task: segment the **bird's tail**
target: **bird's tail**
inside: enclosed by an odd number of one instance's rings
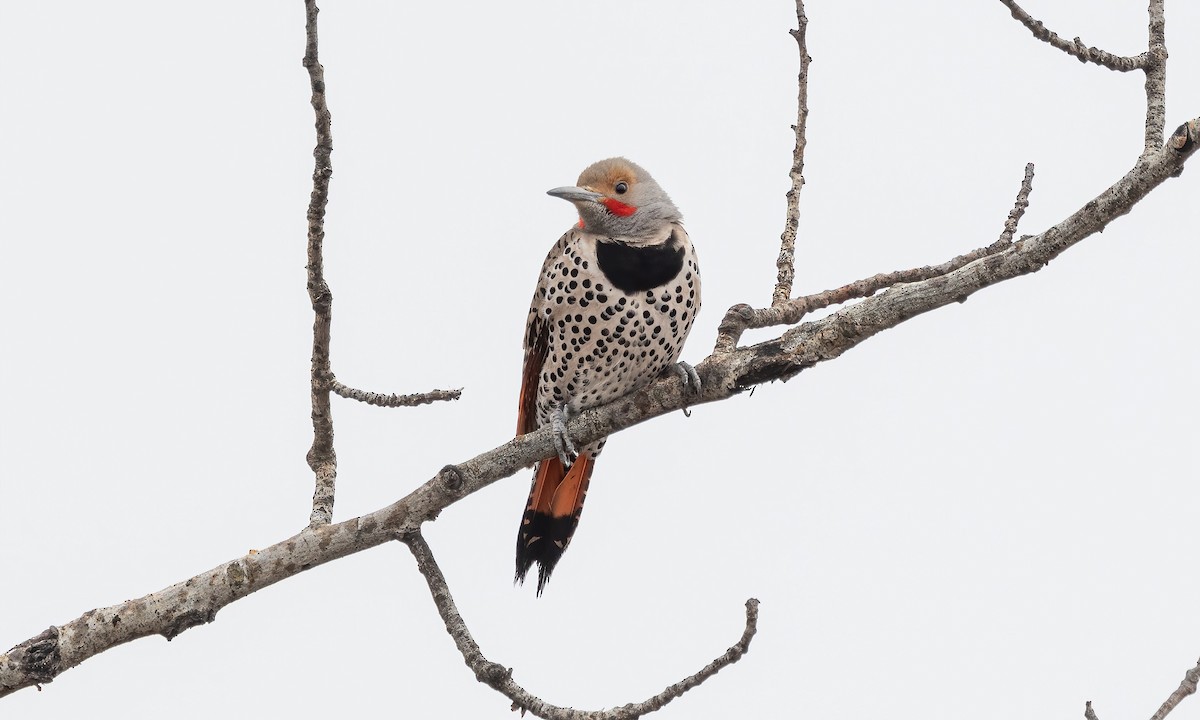
[[[518,533],[516,552],[516,582],[522,583],[534,562],[538,564],[537,595],[541,594],[554,568],[568,545],[577,526],[595,461],[591,453],[583,453],[566,469],[558,457],[552,457],[538,462],[531,491]]]

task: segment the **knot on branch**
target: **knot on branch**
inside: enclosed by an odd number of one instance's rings
[[[1189,152],[1193,150],[1200,139],[1200,124],[1195,120],[1191,120],[1177,127],[1170,139],[1170,145],[1176,152]]]
[[[491,685],[509,680],[512,674],[512,669],[504,666],[502,664],[488,661],[481,664],[475,669],[476,679],[480,682]]]
[[[1084,64],[1090,61],[1094,61],[1100,56],[1101,52],[1097,47],[1089,47],[1077,36],[1072,41],[1076,52],[1076,56],[1079,61]]]
[[[1169,55],[1165,45],[1158,43],[1154,43],[1148,50],[1148,64],[1153,67],[1161,67],[1165,65]]]
[[[225,571],[225,577],[231,589],[236,591],[241,590],[250,577],[240,561],[235,561],[228,564]]]
[[[755,312],[753,307],[744,303],[739,303],[728,309],[718,328],[718,339],[715,352],[724,353],[733,352],[742,334],[753,320]]]
[[[185,631],[196,626],[212,622],[215,618],[216,612],[215,607],[205,609],[194,609],[183,612],[178,615],[165,627],[161,633],[166,640],[170,641]]]
[[[454,465],[447,465],[439,472],[438,477],[443,487],[452,494],[457,495],[461,495],[465,487],[465,479],[460,469]]]
[[[733,306],[728,310],[722,323],[733,321],[744,323],[748,323],[753,319],[754,313],[753,307],[745,303],[740,303]]]
[[[7,653],[9,657],[20,669],[23,675],[36,684],[51,683],[60,671],[62,659],[59,644],[60,633],[58,627],[52,626],[40,634],[15,646]]]
[[[332,293],[328,286],[323,282],[316,284],[309,283],[308,290],[311,304],[318,317],[324,319],[326,327],[328,327],[328,319],[331,313],[333,298]]]

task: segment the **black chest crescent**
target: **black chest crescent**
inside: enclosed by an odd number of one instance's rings
[[[680,274],[684,261],[684,248],[672,237],[670,241],[661,245],[648,247],[634,247],[615,242],[597,242],[597,260],[600,269],[615,288],[627,293],[637,293],[661,286]]]

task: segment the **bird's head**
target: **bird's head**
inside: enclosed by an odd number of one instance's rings
[[[640,166],[623,158],[611,158],[594,163],[581,173],[576,186],[560,187],[548,191],[549,195],[568,200],[576,206],[580,217],[580,227],[591,233],[612,237],[619,240],[650,241],[663,237],[663,227],[673,222],[679,222],[682,216],[668,196],[651,176]]]

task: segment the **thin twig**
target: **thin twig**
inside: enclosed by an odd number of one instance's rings
[[[1150,0],[1148,8],[1149,19],[1148,26],[1148,50],[1144,67],[1146,74],[1145,82],[1146,104],[1144,155],[1151,153],[1162,145],[1166,119],[1166,72],[1168,55],[1165,43],[1165,21],[1164,0]]]
[[[1012,16],[1028,28],[1035,37],[1085,63],[1090,62],[1114,71],[1125,72],[1146,68],[1149,61],[1145,53],[1136,57],[1118,56],[1095,47],[1089,47],[1077,36],[1071,43],[1063,39],[1057,34],[1045,27],[1043,23],[1033,18],[1013,0],[1000,0],[1011,12]]]
[[[536,716],[550,720],[632,720],[660,709],[689,690],[699,685],[725,667],[736,662],[746,653],[757,630],[758,609],[759,601],[753,598],[746,601],[746,624],[741,638],[724,653],[695,674],[669,686],[660,693],[644,701],[606,710],[584,711],[552,705],[531,694],[512,679],[512,670],[489,660],[483,654],[458,611],[446,581],[427,543],[419,531],[413,531],[402,536],[428,585],[435,604],[449,634],[478,681],[486,684],[511,699],[513,710],[528,711]]]
[[[1198,683],[1200,679],[1200,661],[1196,666],[1185,673],[1185,676],[1179,687],[1169,697],[1152,717],[1151,720],[1163,720],[1182,700],[1196,692]]]
[[[411,407],[441,401],[457,400],[461,397],[462,389],[446,390],[435,390],[424,393],[403,395],[374,393],[346,386],[335,378],[331,378],[330,390],[342,397],[359,401],[373,406],[393,408],[400,407]]]
[[[1014,206],[1008,215],[1004,224],[1004,228],[998,240],[1004,243],[1011,243],[1015,235],[1019,222],[1029,205],[1029,197],[1031,193],[1035,167],[1033,163],[1027,163],[1024,176]]]
[[[807,52],[806,41],[807,18],[805,14],[803,0],[796,0],[798,28],[789,32],[797,42],[800,59],[798,81],[797,122],[792,127],[795,134],[795,142],[792,165],[790,170],[791,186],[787,194],[787,207],[785,229],[781,235],[781,248],[777,263],[777,282],[773,295],[772,306],[778,306],[786,302],[791,296],[795,272],[795,243],[798,230],[799,210],[799,196],[805,182],[803,175],[804,157],[806,146],[806,128],[808,113],[807,90],[808,70],[811,59]]]
[[[1029,196],[1032,190],[1034,164],[1027,164],[1024,178],[1016,202],[1005,223],[1005,229],[998,240],[992,244],[955,257],[941,264],[879,274],[844,285],[838,288],[789,300],[769,308],[756,309],[744,304],[736,305],[729,309],[720,325],[714,352],[724,353],[733,351],[745,330],[798,323],[807,314],[833,305],[871,296],[877,292],[900,283],[913,283],[947,275],[981,258],[998,254],[1009,248],[1018,223],[1028,205]]]
[[[307,214],[307,288],[314,312],[310,386],[314,439],[306,460],[316,476],[310,526],[326,525],[332,521],[337,464],[333,443],[333,426],[329,393],[332,376],[330,361],[330,341],[332,294],[323,276],[323,259],[324,221],[332,172],[331,159],[332,148],[331,117],[326,101],[323,68],[318,59],[317,5],[314,0],[305,0],[306,18],[306,51],[302,62],[308,71],[312,93],[311,104],[314,110],[317,142],[314,151],[313,187]]]

